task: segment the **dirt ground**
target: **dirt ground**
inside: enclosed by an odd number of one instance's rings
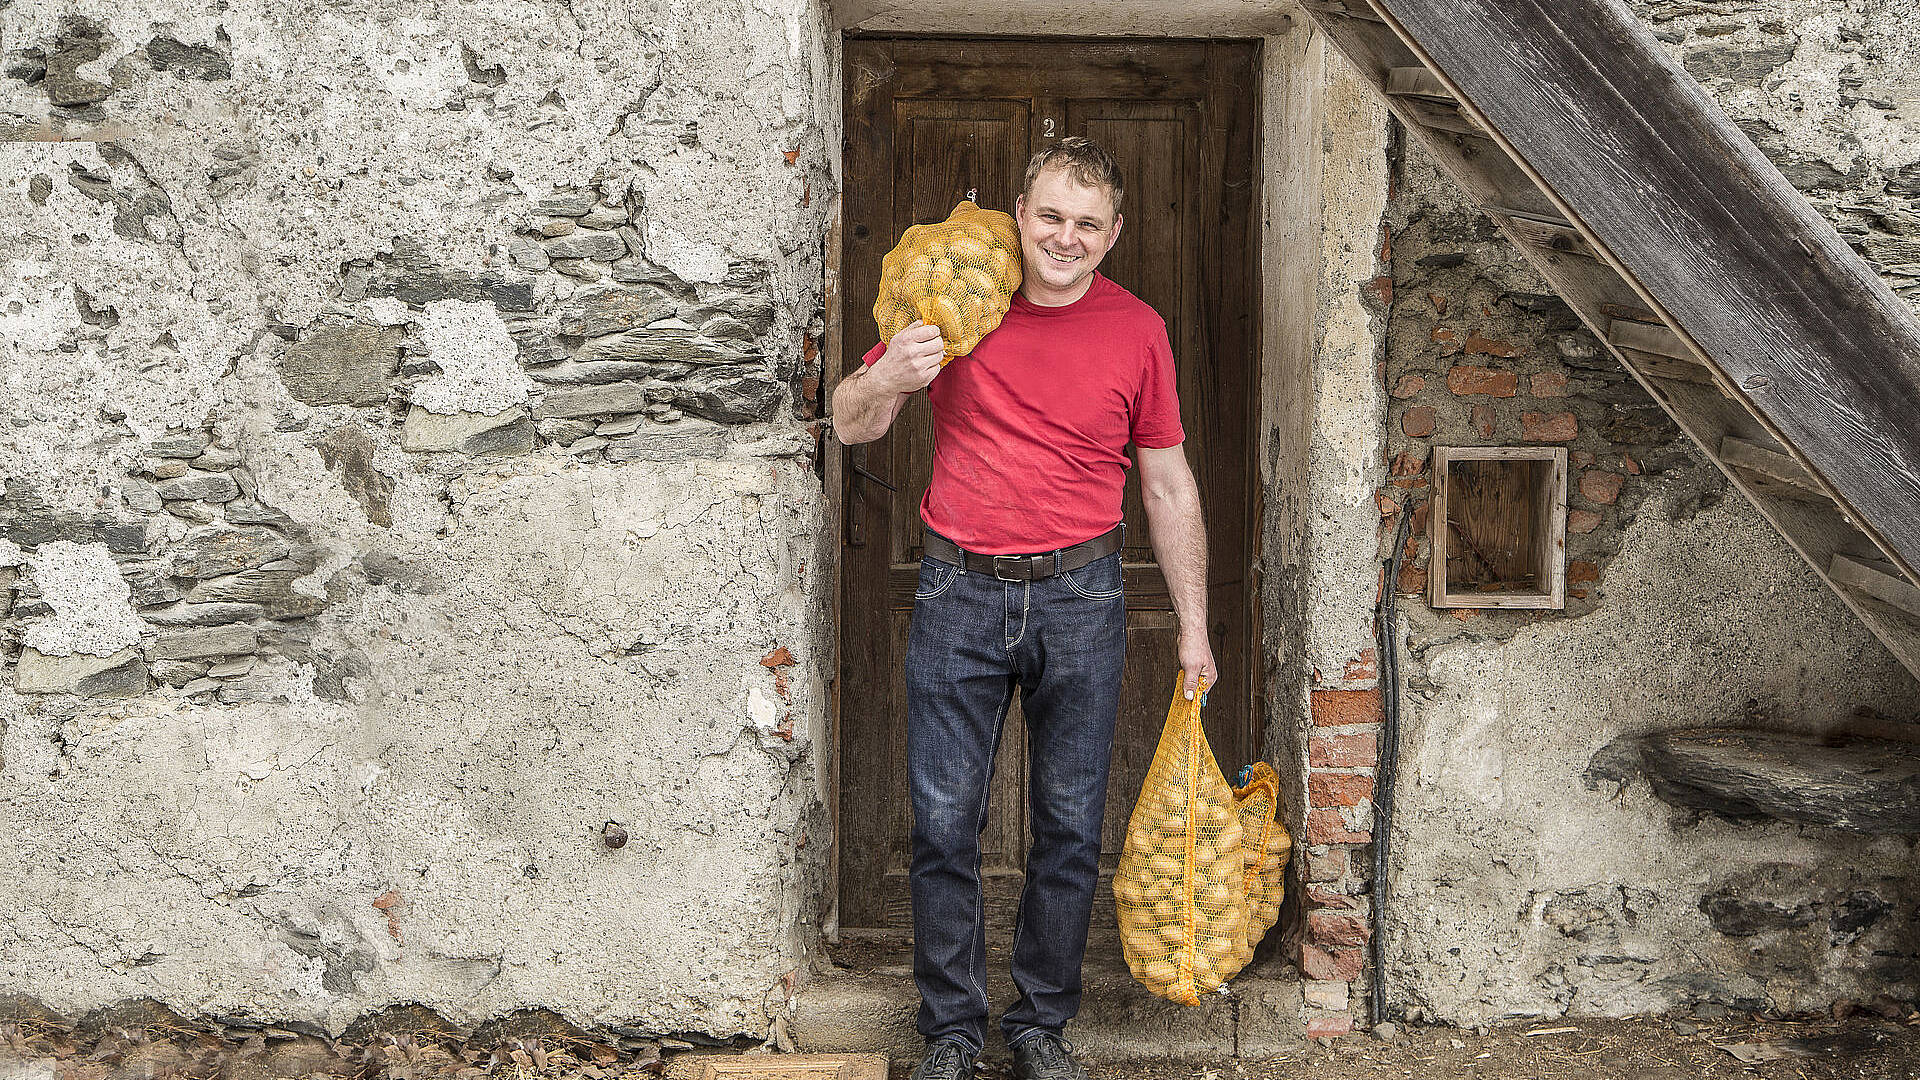
[[[1402,1027],[1391,1042],[1363,1032],[1272,1058],[1207,1063],[1148,1061],[1092,1068],[1093,1080],[1569,1080],[1920,1080],[1920,1014],[1885,1008],[1893,1016],[1862,1012],[1840,1019],[1783,1020],[1736,1016],[1521,1023],[1479,1032],[1443,1027]],[[0,1021],[0,1080],[351,1080],[506,1077],[510,1080],[635,1080],[699,1076],[701,1055],[756,1050],[750,1047],[701,1047],[675,1039],[621,1038],[611,1043],[536,1023],[500,1026],[463,1038],[431,1024],[409,1025],[403,1015],[335,1040],[279,1028],[223,1029],[159,1015],[113,1017],[74,1027],[43,1018]],[[1005,1080],[1010,1074],[1005,1061],[988,1061],[980,1071],[981,1080]],[[904,1080],[913,1062],[895,1061],[893,1080]]]

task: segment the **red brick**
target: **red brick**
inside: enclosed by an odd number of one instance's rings
[[[1370,928],[1366,919],[1354,914],[1323,909],[1310,912],[1307,919],[1309,938],[1318,945],[1361,946],[1370,938]]]
[[[1584,468],[1594,464],[1596,460],[1594,453],[1582,450],[1569,450],[1569,465],[1573,468]]]
[[[1372,841],[1370,833],[1358,831],[1350,827],[1337,808],[1328,807],[1309,811],[1306,816],[1304,841],[1309,845],[1315,845],[1349,843],[1366,844]]]
[[[1373,790],[1373,778],[1365,775],[1312,771],[1308,778],[1308,792],[1311,805],[1318,807],[1337,806],[1356,806],[1370,797]]]
[[[1378,689],[1359,690],[1314,690],[1310,695],[1310,714],[1315,725],[1326,726],[1379,722],[1382,714],[1381,694]]]
[[[1371,648],[1363,649],[1358,657],[1347,661],[1342,677],[1347,682],[1377,679],[1377,664],[1375,650]]]
[[[1432,435],[1436,427],[1436,410],[1429,406],[1415,406],[1406,410],[1402,417],[1401,426],[1404,434],[1410,437],[1421,438]]]
[[[1426,379],[1422,375],[1408,373],[1401,376],[1389,394],[1394,398],[1403,400],[1411,398],[1423,390],[1426,384]]]
[[[1569,442],[1578,435],[1578,422],[1573,412],[1539,413],[1530,411],[1522,414],[1523,440],[1531,442]]]
[[[1623,486],[1625,477],[1623,474],[1599,470],[1587,470],[1580,475],[1579,489],[1582,496],[1595,503],[1603,505],[1610,505],[1616,502]]]
[[[1593,511],[1582,509],[1569,510],[1567,521],[1567,530],[1572,533],[1585,534],[1593,532],[1601,523],[1601,515]]]
[[[1363,965],[1363,951],[1356,949],[1322,949],[1314,945],[1303,943],[1301,947],[1300,969],[1308,978],[1326,980],[1351,981],[1359,976]]]
[[[1430,336],[1432,341],[1441,343],[1450,342],[1454,340],[1456,336],[1453,330],[1443,327],[1436,327],[1431,331]]]
[[[1486,355],[1504,358],[1519,356],[1523,350],[1521,348],[1504,341],[1484,337],[1477,332],[1471,333],[1465,345],[1465,351],[1471,355]]]
[[[1323,907],[1344,910],[1352,910],[1358,908],[1353,898],[1333,885],[1310,881],[1305,887],[1305,896],[1314,903]],[[1344,860],[1346,849],[1332,849],[1340,851]],[[1342,874],[1335,877],[1344,876],[1344,861]]]
[[[1565,572],[1565,581],[1569,584],[1585,582],[1597,582],[1600,576],[1598,564],[1590,561],[1572,561],[1567,564]]]
[[[1383,517],[1390,517],[1399,512],[1399,503],[1385,493],[1377,493],[1375,497],[1378,510]]]
[[[1344,734],[1325,734],[1317,733],[1310,736],[1308,741],[1309,764],[1314,767],[1355,768],[1371,768],[1376,765],[1378,755],[1377,736],[1372,733]]]
[[[1471,407],[1470,425],[1474,432],[1482,438],[1491,438],[1495,430],[1495,417],[1491,408],[1485,405],[1477,404]]]
[[[1568,397],[1568,377],[1563,371],[1533,373],[1530,377],[1530,391],[1533,396],[1543,398]]]
[[[1421,501],[1414,511],[1414,515],[1410,524],[1409,547],[1413,546],[1413,542],[1426,533],[1431,502],[1427,501]]]
[[[1400,569],[1397,581],[1398,592],[1405,594],[1423,594],[1427,591],[1429,583],[1429,572],[1424,568],[1403,564]]]
[[[1444,295],[1436,292],[1429,292],[1428,297],[1436,312],[1441,315],[1445,315],[1448,308],[1448,300]]]
[[[1309,1019],[1306,1025],[1306,1033],[1308,1038],[1335,1038],[1350,1034],[1354,1028],[1351,1017],[1342,1016],[1340,1017],[1320,1017]]]
[[[1416,455],[1410,452],[1401,452],[1395,456],[1390,466],[1390,474],[1396,476],[1410,476],[1420,474],[1426,467],[1426,457],[1424,453]]]
[[[1306,854],[1306,875],[1309,882],[1326,882],[1337,881],[1345,877],[1349,868],[1348,850],[1343,847],[1330,847],[1324,854],[1316,854],[1310,850]]]
[[[1517,374],[1511,371],[1490,369],[1482,366],[1458,365],[1451,368],[1447,377],[1447,386],[1450,392],[1456,395],[1485,395],[1497,397],[1513,397],[1517,391]]]
[[[1393,298],[1393,279],[1387,275],[1381,275],[1372,280],[1370,286],[1382,303],[1390,306]]]
[[[1623,465],[1627,474],[1637,476],[1642,474],[1642,468],[1639,463],[1635,460],[1631,454],[1623,454]]]

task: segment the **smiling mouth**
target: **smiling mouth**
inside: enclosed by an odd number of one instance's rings
[[[1073,256],[1063,255],[1047,249],[1042,248],[1043,252],[1047,255],[1054,261],[1059,263],[1068,264],[1079,261],[1084,256]]]

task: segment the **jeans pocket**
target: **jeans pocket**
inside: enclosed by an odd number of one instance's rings
[[[1114,553],[1076,570],[1063,571],[1059,576],[1071,591],[1082,598],[1095,601],[1110,601],[1120,598],[1124,592],[1122,572],[1118,553]]]
[[[923,559],[915,594],[915,601],[930,600],[936,598],[945,593],[957,578],[959,571],[957,567],[930,559]]]

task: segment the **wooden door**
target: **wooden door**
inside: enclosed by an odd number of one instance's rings
[[[1088,135],[1116,154],[1126,179],[1121,237],[1100,269],[1165,317],[1176,357],[1187,453],[1199,482],[1210,537],[1209,621],[1222,683],[1212,694],[1205,721],[1216,755],[1229,773],[1258,754],[1259,625],[1255,582],[1257,499],[1253,458],[1258,340],[1254,170],[1259,86],[1255,43],[947,39],[850,39],[846,41],[841,372],[854,370],[878,336],[871,312],[883,257],[910,225],[942,220],[971,188],[982,206],[1012,211],[1029,154],[1052,138]],[[933,461],[930,416],[924,393],[911,400],[885,439],[846,449],[842,581],[840,923],[849,928],[909,928],[910,810],[906,790],[904,652],[923,537],[917,510]],[[1125,500],[1128,655],[1102,847],[1103,872],[1117,861],[1128,817],[1158,740],[1177,668],[1174,614],[1150,545],[1137,477],[1130,474]],[[1026,842],[1024,729],[1016,694],[998,758],[983,853],[989,928],[1012,927]],[[1113,927],[1110,892],[1102,885],[1094,932]]]

